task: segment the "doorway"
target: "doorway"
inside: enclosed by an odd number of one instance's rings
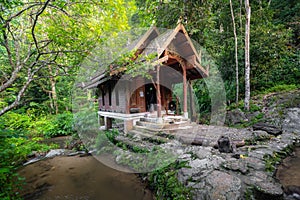
[[[146,107],[147,111],[151,111],[151,109],[152,109],[156,110],[157,98],[156,94],[156,90],[153,84],[146,84],[145,86],[146,102]]]

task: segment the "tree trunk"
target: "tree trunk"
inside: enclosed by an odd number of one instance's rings
[[[48,67],[50,74],[50,78],[49,78],[51,86],[51,94],[52,98],[53,106],[55,110],[55,114],[58,114],[58,104],[57,99],[56,84],[55,76],[57,76],[57,70],[53,73],[51,65],[48,65]]]
[[[246,17],[245,32],[245,102],[244,106],[245,110],[249,110],[250,108],[250,25],[251,9],[249,4],[249,0],[245,0]]]
[[[21,99],[27,89],[29,85],[33,80],[31,75],[29,75],[27,80],[25,84],[24,84],[16,97],[15,101],[11,104],[10,104],[2,109],[0,111],[0,116],[4,115],[7,112],[15,108],[21,104]]]
[[[239,18],[240,22],[240,34],[243,35],[243,33],[242,26],[243,28],[242,23],[242,5],[243,7],[242,3],[243,5],[243,0],[240,0],[240,11],[239,16],[240,14]]]
[[[235,44],[235,61],[236,69],[235,67],[236,71],[236,104],[238,104],[239,96],[239,75],[238,58],[238,44],[236,31],[235,20],[233,9],[232,2],[232,0],[230,0],[230,6],[231,14],[233,25],[233,29]]]

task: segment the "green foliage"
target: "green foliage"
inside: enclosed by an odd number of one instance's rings
[[[119,135],[119,131],[116,129],[112,129],[114,130],[106,131],[105,130],[105,134],[109,141],[113,142],[111,143],[116,143],[115,137]]]
[[[133,77],[141,76],[145,78],[151,79],[152,77],[149,73],[149,71],[154,70],[155,66],[153,63],[156,59],[154,58],[157,58],[157,53],[154,53],[147,55],[140,54],[135,60],[128,61],[129,60],[132,58],[135,51],[132,52],[128,55],[130,56],[126,55],[123,59],[124,61],[121,63],[125,64],[124,63],[125,60],[127,64],[126,67],[126,74],[128,74]]]
[[[2,117],[3,122],[3,126],[4,124],[6,128],[11,130],[27,132],[32,126],[32,121],[31,117],[30,117],[25,113],[26,114],[21,114],[14,112],[10,112],[6,115]]]
[[[32,136],[39,136],[52,137],[65,135],[69,135],[74,133],[73,126],[73,116],[71,112],[66,112],[56,115],[52,115],[35,117],[35,115],[30,116],[26,113],[20,114],[16,112],[7,112],[2,118],[1,116],[0,122],[2,122],[3,127],[16,133],[24,134],[26,133]]]
[[[46,137],[51,137],[67,135],[74,133],[73,126],[73,117],[72,113],[68,112],[64,112],[64,113],[56,115],[52,115],[45,117],[41,117],[34,122],[33,126],[36,134],[45,136]]]
[[[276,92],[284,92],[294,90],[298,88],[295,84],[288,85],[286,84],[279,84],[281,85],[276,85],[270,88],[269,88],[259,94],[266,94]]]
[[[13,0],[1,2],[1,10],[0,17],[1,24],[0,41],[0,77],[1,86],[6,84],[11,78],[12,82],[7,88],[1,89],[1,97],[0,110],[9,105],[15,105],[14,108],[19,105],[30,107],[32,103],[37,103],[40,108],[44,113],[55,113],[71,109],[71,91],[80,65],[86,56],[90,54],[92,50],[104,41],[122,31],[130,29],[128,20],[136,9],[134,1],[130,0],[122,0],[116,1],[110,0],[103,2],[80,2],[59,0],[55,1],[44,1],[36,4],[32,1]],[[16,97],[23,87],[27,92],[18,96],[22,99]],[[21,70],[16,70],[19,66]],[[12,104],[15,100],[17,104]]]
[[[183,200],[192,199],[192,196],[191,189],[185,186],[182,183],[181,184],[177,178],[177,173],[179,169],[188,167],[187,162],[181,161],[177,161],[165,167],[152,172],[150,174],[148,178],[149,184],[150,184],[150,188],[155,191],[156,198],[159,199],[166,199],[172,200],[170,199]]]
[[[112,150],[115,145],[121,147],[122,144],[117,142],[115,139],[116,136],[120,134],[119,133],[117,129],[114,129],[110,131],[99,131],[96,138],[95,143],[93,147],[96,149],[97,149],[97,153],[99,154],[106,151],[109,152]],[[125,145],[124,150],[126,147]]]
[[[252,112],[261,111],[261,107],[253,102],[254,101],[250,101],[250,110],[248,111],[244,110],[244,101],[242,100],[240,101],[236,104],[237,103],[233,103],[228,106],[227,105],[227,110],[233,110],[238,108],[239,109],[245,112],[250,112],[250,113]]]
[[[1,184],[0,193],[0,199],[18,199],[17,187],[20,187],[23,179],[16,174],[16,170],[19,165],[26,160],[27,156],[34,151],[41,152],[49,151],[50,147],[44,144],[39,143],[43,139],[39,137],[30,138],[24,134],[17,133],[12,130],[0,128],[0,186]]]

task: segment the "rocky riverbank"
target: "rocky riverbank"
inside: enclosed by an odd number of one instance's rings
[[[258,109],[254,112],[244,113],[239,110],[229,111],[230,125],[249,126],[245,128],[233,128],[222,126],[193,125],[175,135],[173,140],[168,137],[168,140],[159,139],[160,135],[149,139],[146,135],[135,132],[125,135],[118,136],[117,140],[122,143],[126,143],[131,146],[143,144],[146,149],[151,149],[154,144],[146,144],[153,140],[160,140],[159,147],[170,152],[177,156],[178,160],[187,162],[189,167],[180,169],[177,174],[177,178],[181,183],[187,187],[192,188],[193,199],[206,199],[210,200],[225,199],[223,200],[252,199],[263,200],[270,199],[274,200],[296,198],[289,195],[275,175],[278,166],[284,158],[291,154],[294,146],[300,143],[300,90],[291,92],[267,95],[256,101]],[[232,145],[235,143],[242,143],[240,146],[234,145],[234,150],[228,153],[221,152],[217,149],[219,136],[228,137]],[[121,160],[120,164],[128,163],[134,163],[137,158],[123,151],[118,151],[117,162]],[[300,195],[296,193],[300,190],[295,190],[296,192],[294,196]]]

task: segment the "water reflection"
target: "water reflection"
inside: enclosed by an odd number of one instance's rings
[[[124,173],[110,168],[102,164],[91,156],[86,157],[58,157],[41,161],[27,166],[19,171],[19,175],[26,177],[27,183],[21,193],[25,199],[76,199],[92,199],[129,200],[135,199],[148,200],[152,200],[153,198],[151,192],[145,188],[146,186],[136,174]]]

